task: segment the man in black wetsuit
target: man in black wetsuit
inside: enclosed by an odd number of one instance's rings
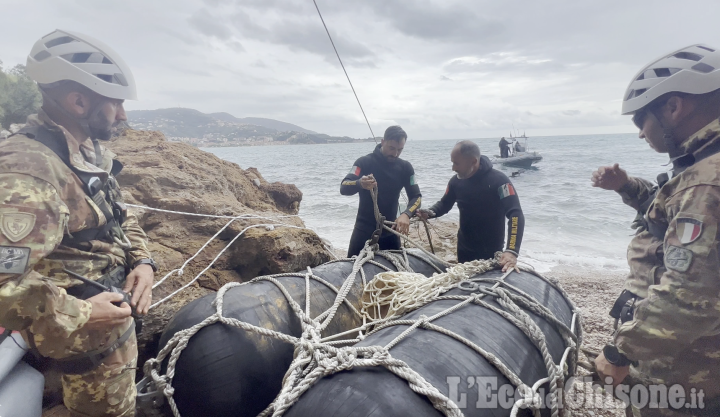
[[[460,213],[460,222],[457,252],[458,262],[467,262],[472,260],[493,258],[495,253],[503,250],[505,232],[504,219],[508,218],[507,244],[500,261],[504,272],[515,266],[524,230],[524,217],[515,188],[506,175],[492,168],[492,162],[485,156],[481,156],[479,147],[472,141],[462,141],[455,146],[451,154],[452,169],[458,174],[449,181],[444,197],[428,210],[418,210],[418,216],[424,218],[440,217],[450,211],[457,201]]]
[[[360,200],[355,224],[348,251],[348,257],[358,255],[376,228],[376,222],[373,203],[370,190],[377,185],[378,191],[378,208],[387,221],[396,221],[394,229],[403,234],[408,234],[410,219],[421,205],[421,193],[415,181],[414,170],[410,163],[399,158],[407,138],[406,132],[399,126],[391,126],[385,131],[384,138],[371,154],[359,158],[341,183],[340,191],[342,195],[353,195],[360,192]],[[378,241],[381,250],[400,249],[400,237],[385,230]],[[409,201],[407,209],[398,217],[399,198],[402,188],[405,188]]]
[[[510,146],[510,142],[505,139],[505,137],[502,137],[499,143],[501,158],[506,158],[509,156]]]

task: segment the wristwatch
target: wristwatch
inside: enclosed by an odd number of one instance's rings
[[[608,362],[613,365],[619,367],[623,367],[631,365],[632,361],[629,359],[617,349],[617,347],[611,344],[607,344],[603,349],[603,354]]]
[[[144,264],[150,265],[154,272],[157,272],[158,268],[155,262],[152,258],[144,258],[146,259],[141,259],[135,262],[133,266],[133,270],[134,269],[138,266]]]

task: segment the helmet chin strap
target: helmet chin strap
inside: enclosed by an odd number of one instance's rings
[[[85,116],[81,117],[72,114],[62,106],[58,101],[51,97],[41,88],[39,88],[45,103],[49,103],[54,109],[62,113],[69,118],[76,120],[83,130],[86,135],[93,141],[98,140],[92,136],[94,136],[89,124],[91,119],[97,115],[101,110],[101,105],[92,105],[91,109]]]
[[[663,130],[663,140],[670,158],[670,159],[667,165],[672,165],[673,176],[678,175],[695,162],[695,160],[692,154],[684,153],[678,144],[673,129],[665,126],[662,121],[654,111],[652,111],[655,117]]]
[[[649,110],[653,115],[660,125],[663,130],[663,140],[670,158],[670,162],[684,155],[681,150],[677,143],[673,129],[665,126],[663,122],[658,113],[654,110]]]

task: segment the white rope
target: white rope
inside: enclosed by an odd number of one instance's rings
[[[182,263],[180,268],[173,269],[152,285],[152,289],[155,289],[173,275],[182,276],[187,265],[203,252],[210,244],[214,240],[234,222],[238,220],[257,219],[263,219],[273,221],[274,218],[300,217],[296,215],[263,216],[251,215],[243,215],[233,216],[202,214],[169,210],[131,204],[126,204],[129,207],[166,213],[200,217],[230,219],[227,223],[198,249],[195,254]],[[204,269],[189,282],[162,299],[152,304],[149,308],[152,309],[165,302],[197,281],[219,258],[233,243],[249,229],[259,227],[264,227],[271,231],[276,227],[284,227],[305,230],[315,231],[311,228],[292,225],[281,223],[273,223],[271,224],[260,224],[248,226],[232,239],[220,252],[206,268]],[[339,259],[332,250],[323,244],[323,248],[335,259]]]
[[[517,387],[523,398],[515,403],[512,415],[516,415],[519,408],[531,408],[536,415],[542,403],[537,390],[543,383],[537,383],[530,387],[523,383],[518,376],[494,355],[486,351],[471,341],[449,330],[430,323],[434,320],[451,313],[470,303],[476,304],[499,314],[526,334],[540,352],[549,375],[542,381],[550,383],[550,404],[553,417],[559,417],[558,394],[565,376],[569,372],[565,365],[570,351],[576,351],[579,344],[579,335],[574,334],[577,312],[573,305],[573,316],[570,329],[555,317],[550,310],[522,291],[505,282],[505,278],[514,270],[510,270],[500,278],[476,278],[468,281],[469,276],[461,277],[459,283],[454,285],[464,290],[481,292],[467,296],[441,296],[433,295],[435,289],[421,286],[419,291],[413,274],[404,273],[380,274],[376,277],[382,284],[377,286],[372,282],[365,287],[371,294],[365,294],[364,299],[363,312],[380,310],[365,300],[375,300],[383,305],[391,307],[384,317],[389,318],[406,313],[433,301],[444,300],[456,300],[460,302],[430,317],[421,316],[418,320],[392,320],[376,326],[368,335],[372,334],[391,326],[404,325],[410,326],[384,347],[390,349],[418,327],[439,332],[455,339],[473,349],[491,363],[512,383]],[[560,365],[555,365],[547,348],[544,334],[540,328],[519,306],[527,308],[552,324],[558,329],[567,346]],[[397,288],[400,294],[399,299],[404,296],[421,298],[424,303],[412,303],[407,300],[398,300],[388,293],[390,288]],[[440,274],[431,278],[439,287],[447,289],[447,282],[453,280]],[[481,300],[486,296],[493,296],[503,308],[501,309]],[[409,289],[402,288],[401,284],[393,283],[388,277],[395,277],[397,281],[409,283]],[[448,271],[447,275],[460,275],[465,271],[459,268],[454,271]],[[494,282],[492,287],[484,287],[476,284]],[[461,284],[468,283],[473,284],[468,287]],[[393,310],[393,302],[398,308]],[[546,281],[557,288],[556,284]]]
[[[214,264],[227,249],[249,229],[260,227],[271,227],[279,226],[300,229],[304,229],[306,228],[289,225],[266,224],[250,225],[244,229],[233,238],[203,270],[199,273],[190,281],[167,296],[151,305],[150,310],[165,302],[197,281],[205,272],[211,268]],[[197,256],[210,242],[209,240],[193,257]],[[174,271],[178,271],[180,276],[182,274],[182,270],[189,260],[179,269]],[[164,280],[168,277],[173,271],[172,271],[162,279]],[[214,236],[218,236],[219,232]],[[228,223],[225,227],[226,227],[230,224]]]
[[[390,318],[397,317],[426,304],[451,288],[461,281],[473,275],[489,271],[495,268],[497,264],[495,260],[478,260],[457,265],[440,274],[436,274],[429,278],[423,275],[403,272],[385,272],[377,275],[364,289],[362,311],[369,319]]]
[[[185,212],[163,209],[140,205],[130,204],[126,204],[126,206],[146,210],[161,212],[171,214],[176,214],[189,216],[224,219],[268,219],[296,217],[300,215],[284,215],[266,216],[262,216],[247,214],[235,216],[225,215],[213,215],[209,214]]]
[[[180,268],[174,269],[169,272],[161,279],[155,283],[151,288],[154,289],[163,283],[168,277],[177,272],[177,276],[182,276],[184,272],[185,267],[203,251],[206,247],[238,218],[234,218],[227,223],[214,235],[202,245],[200,249],[191,257],[186,260]]]

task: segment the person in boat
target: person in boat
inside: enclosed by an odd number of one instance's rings
[[[379,210],[386,220],[395,222],[393,229],[402,234],[408,234],[410,221],[421,204],[421,193],[415,178],[414,170],[410,162],[399,158],[404,148],[407,138],[406,132],[399,126],[391,126],[386,129],[383,139],[373,152],[356,160],[351,170],[341,182],[340,194],[350,196],[359,193],[360,201],[354,228],[348,250],[348,257],[358,255],[377,227],[371,190],[377,186],[377,202]],[[384,230],[378,241],[380,250],[400,249],[400,236]],[[404,187],[409,200],[406,210],[398,216],[399,196]]]
[[[119,55],[98,40],[76,33],[57,30],[36,42],[27,60],[27,74],[38,83],[44,102],[37,115],[30,116],[24,129],[0,143],[0,309],[0,326],[21,332],[28,345],[39,354],[54,361],[54,367],[62,371],[63,402],[73,416],[130,416],[135,414],[137,345],[131,308],[119,293],[101,292],[71,276],[66,270],[108,286],[112,285],[132,293],[130,303],[140,315],[146,313],[150,305],[155,266],[147,246],[147,238],[134,215],[127,213],[115,177],[121,168],[113,153],[98,142],[110,139],[112,126],[126,119],[122,101],[136,98],[135,82],[129,69]]]
[[[521,145],[519,140],[516,140],[514,144],[514,154],[516,155],[521,152],[524,152],[525,150],[523,146]]]
[[[507,138],[503,137],[502,137],[499,143],[500,153],[500,157],[503,158],[508,158],[510,153],[510,142],[505,139]]]
[[[664,56],[648,65],[633,78],[624,96],[622,114],[631,115],[642,139],[655,151],[669,154],[673,166],[671,179],[665,174],[658,177],[658,184],[630,176],[616,164],[598,169],[592,175],[592,186],[618,192],[626,203],[638,210],[637,231],[627,250],[630,272],[621,294],[610,313],[618,324],[612,343],[606,346],[595,362],[599,376],[620,385],[630,373],[630,380],[649,384],[680,385],[688,396],[692,392],[703,397],[704,409],[680,407],[665,403],[658,409],[632,407],[636,416],[720,416],[720,261],[718,228],[720,224],[720,77],[720,51],[701,45],[693,45]]]
[[[492,162],[485,156],[481,155],[478,145],[471,141],[460,141],[451,152],[452,169],[457,175],[451,178],[442,199],[426,210],[422,209],[418,210],[418,216],[424,219],[439,217],[449,212],[457,202],[460,213],[460,226],[458,231],[457,258],[460,263],[474,260],[494,258],[496,252],[502,252],[500,262],[504,272],[516,265],[524,230],[525,221],[516,190],[508,177],[499,170],[493,169]],[[507,243],[503,251],[505,239],[505,219],[507,219]]]

